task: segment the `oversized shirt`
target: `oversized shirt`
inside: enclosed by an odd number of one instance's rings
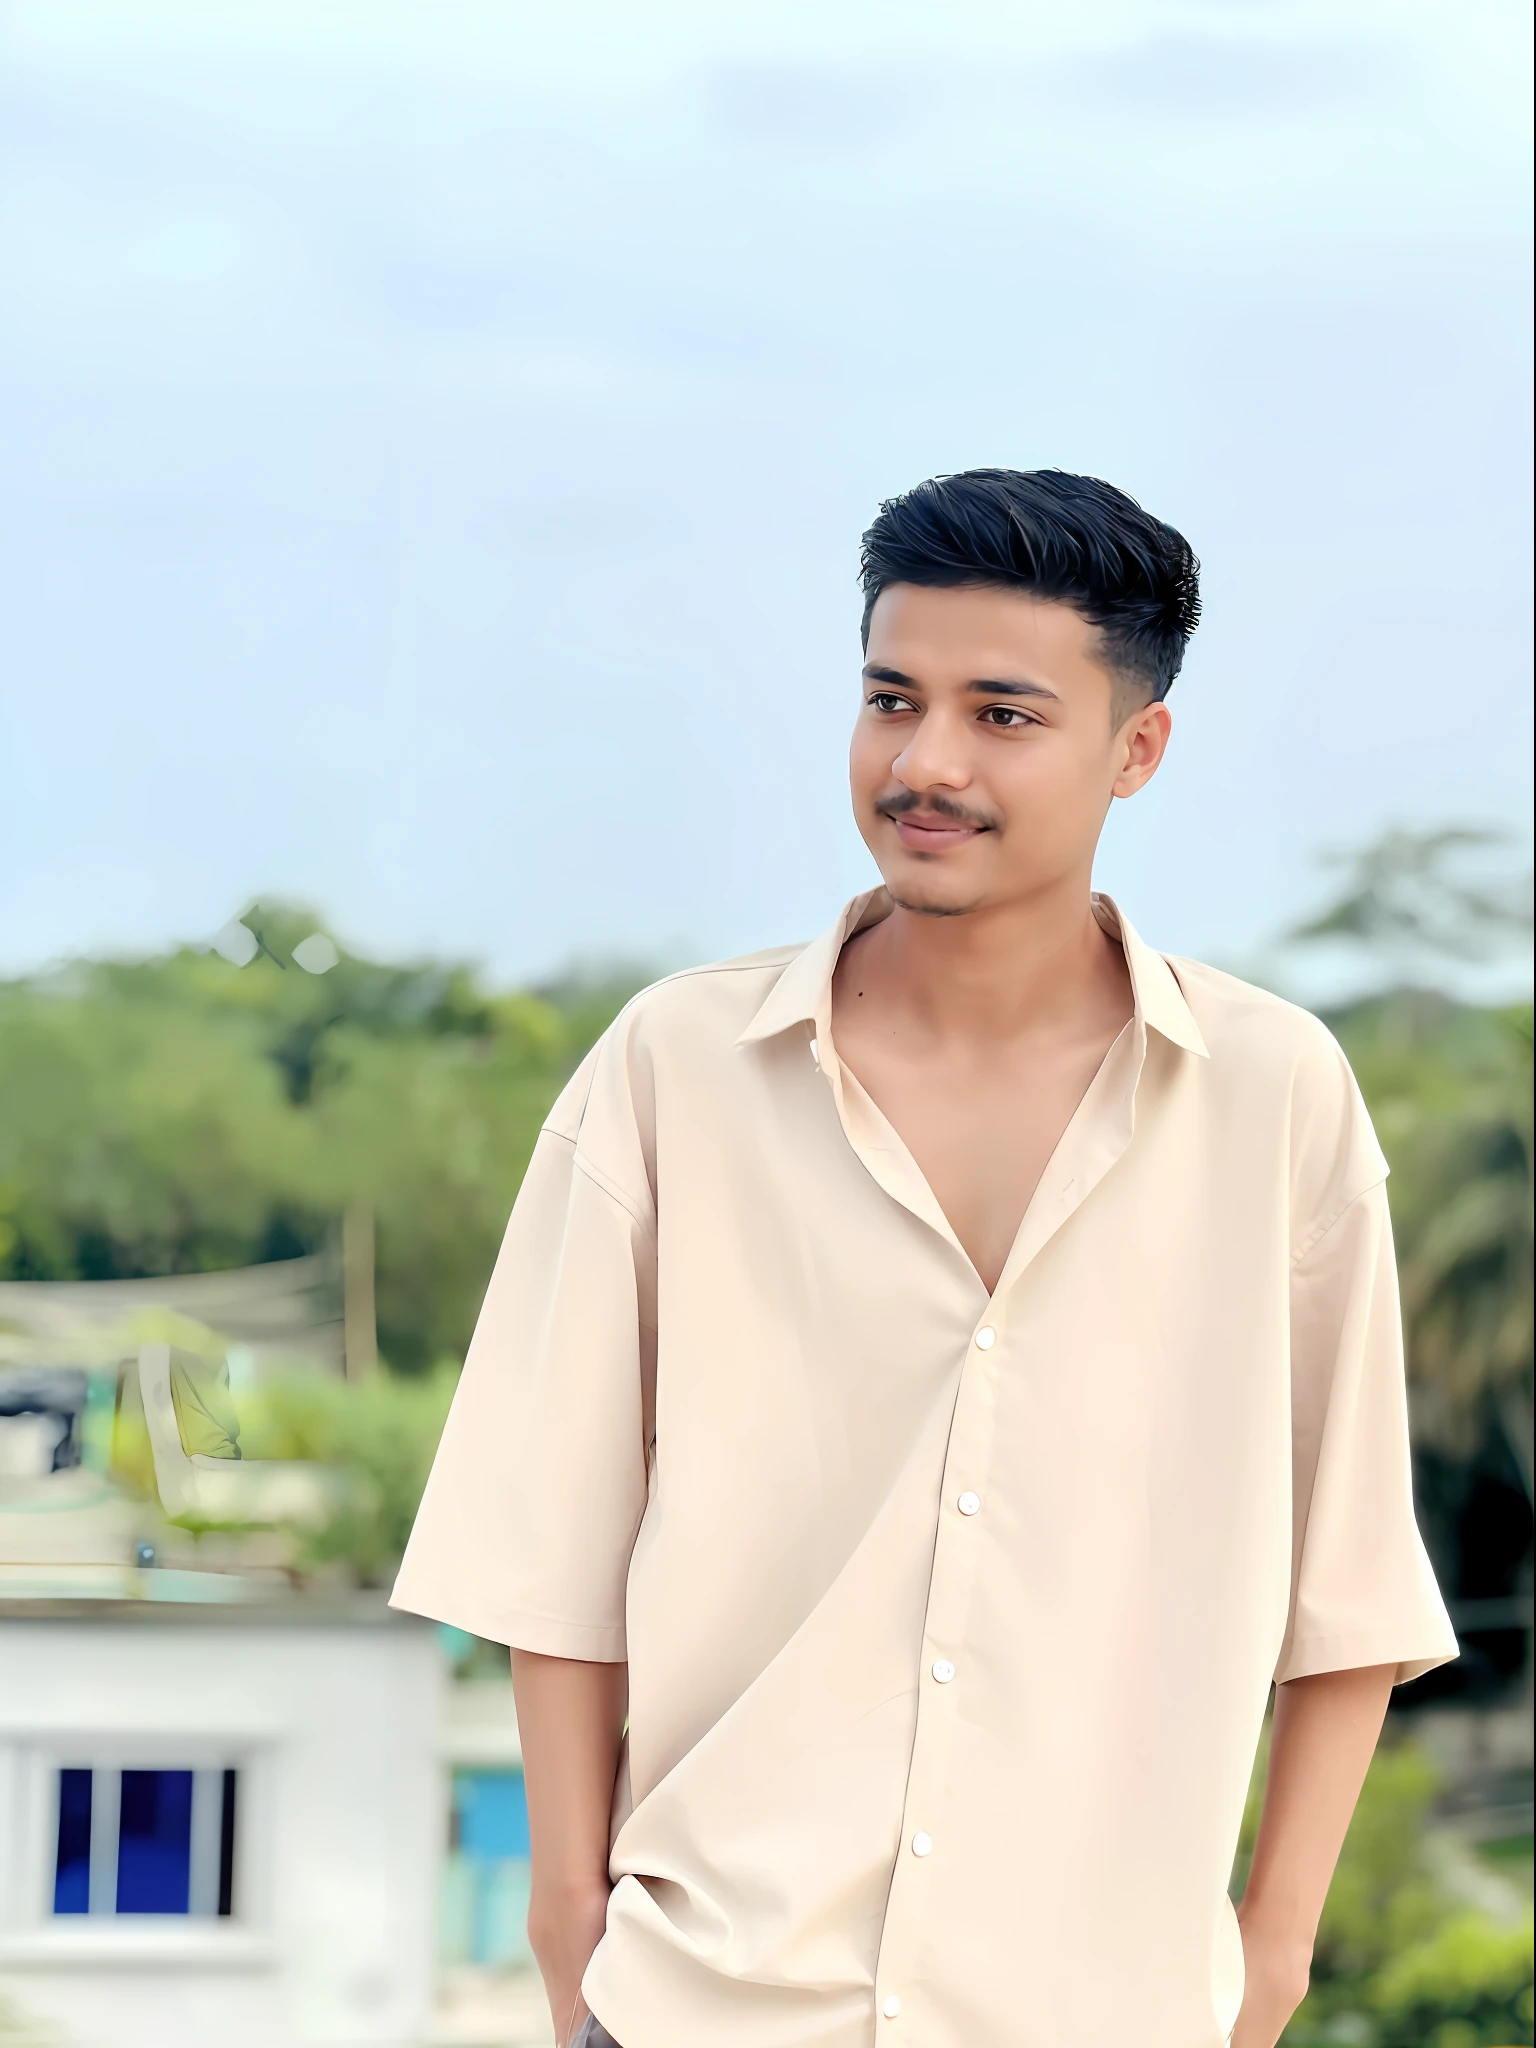
[[[395,1603],[535,1653],[629,1663],[629,1723],[614,1816],[608,1925],[584,1979],[592,2009],[627,2048],[1220,2048],[1242,1998],[1242,1949],[1226,1889],[1270,1683],[1339,1668],[1393,1664],[1401,1681],[1456,1654],[1412,1510],[1398,1298],[1381,1153],[1341,1050],[1312,1016],[1219,971],[1149,950],[1103,897],[1095,913],[1126,950],[1135,1007],[1050,1158],[990,1297],[902,1139],[835,1053],[830,984],[845,937],[890,910],[880,890],[856,900],[819,941],[676,975],[636,997],[587,1058],[548,1117],[517,1202],[395,1592]]]

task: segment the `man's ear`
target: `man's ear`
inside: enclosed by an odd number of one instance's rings
[[[1138,792],[1156,772],[1165,754],[1171,733],[1171,714],[1163,701],[1152,701],[1132,714],[1117,733],[1113,744],[1118,769],[1110,791],[1113,797],[1128,797]]]

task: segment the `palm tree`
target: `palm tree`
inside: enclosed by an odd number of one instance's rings
[[[1419,1435],[1452,1455],[1468,1455],[1486,1419],[1502,1429],[1529,1498],[1533,1497],[1532,1451],[1533,1375],[1532,1027],[1530,1008],[1497,1013],[1498,1033],[1488,1064],[1467,1077],[1461,1100],[1448,1111],[1426,1113],[1406,1148],[1401,1177],[1412,1186],[1397,1206],[1402,1216],[1400,1261],[1410,1372]]]
[[[1469,850],[1497,845],[1497,836],[1458,827],[1420,834],[1392,832],[1348,859],[1345,883],[1334,904],[1287,935],[1293,945],[1343,940],[1378,960],[1395,986],[1352,1004],[1332,1020],[1354,1063],[1394,1170],[1390,1186],[1398,1242],[1416,1440],[1454,1460],[1467,1460],[1492,1427],[1503,1436],[1531,1500],[1533,1388],[1533,1256],[1532,1012],[1529,1004],[1481,1010],[1402,981],[1435,975],[1437,961],[1488,958],[1527,939],[1531,925],[1529,878],[1507,875],[1480,882],[1458,878],[1456,864]]]

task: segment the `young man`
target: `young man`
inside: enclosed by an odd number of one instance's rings
[[[512,1648],[535,1856],[530,1931],[561,2039],[638,2048],[1198,2048],[1271,2048],[1304,1991],[1318,1914],[1392,1686],[1456,1654],[1413,1518],[1396,1287],[1381,1154],[1340,1049],[1313,1017],[1219,972],[1151,951],[1089,879],[1107,806],[1146,785],[1169,743],[1167,696],[1198,614],[1197,563],[1185,540],[1105,483],[1055,472],[979,471],[929,482],[885,506],[864,540],[866,657],[850,765],[857,822],[883,879],[817,941],[674,976],[634,1000],[583,1064],[551,1113],[521,1191],[394,1598]],[[1264,1824],[1241,1909],[1225,1893],[1270,1682],[1277,1700]]]

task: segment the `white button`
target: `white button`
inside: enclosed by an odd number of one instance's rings
[[[884,2017],[888,2019],[894,2019],[899,2016],[901,2009],[901,1998],[895,1994],[891,1994],[884,1999],[881,2009]]]
[[[974,1341],[978,1349],[987,1350],[993,1347],[996,1341],[996,1330],[990,1326],[983,1326],[976,1334]]]
[[[973,1491],[968,1490],[960,1493],[956,1504],[961,1514],[968,1516],[973,1516],[979,1511],[981,1504],[980,1496]]]
[[[955,1676],[956,1666],[950,1661],[942,1658],[935,1661],[931,1668],[932,1676],[937,1683],[946,1684],[953,1680]]]
[[[911,1851],[915,1856],[924,1857],[931,1853],[933,1846],[931,1838],[926,1832],[920,1831],[913,1836],[911,1843]]]

